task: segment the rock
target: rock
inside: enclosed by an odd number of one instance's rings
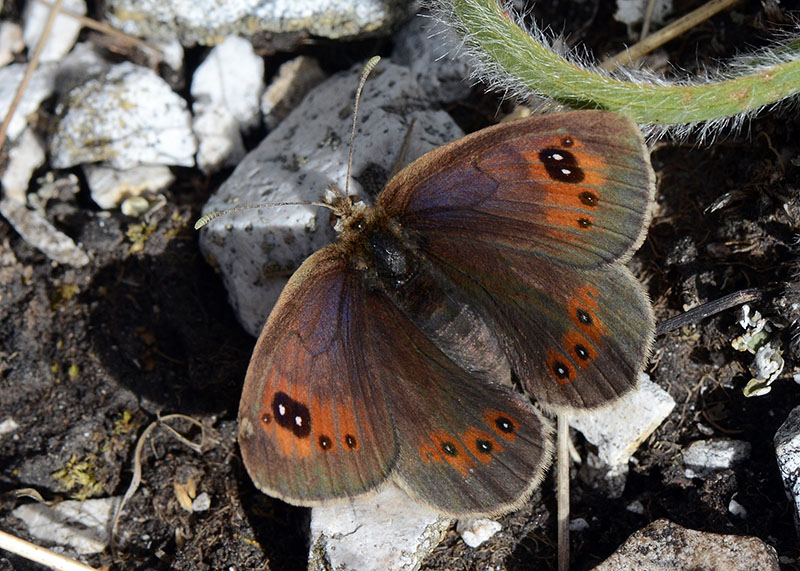
[[[249,130],[258,125],[260,118],[260,98],[264,88],[264,60],[255,54],[252,45],[248,40],[232,35],[213,48],[205,59],[198,67],[192,77],[191,94],[194,100],[193,109],[196,115],[202,113],[206,108],[221,106],[233,115],[243,130]]]
[[[145,193],[153,193],[162,190],[171,185],[175,178],[170,169],[163,165],[141,166],[120,170],[102,165],[84,165],[84,171],[92,198],[97,205],[106,210],[117,208],[126,198],[138,197]]]
[[[468,60],[457,56],[461,39],[450,29],[438,24],[429,18],[415,17],[408,21],[394,37],[395,47],[392,53],[392,58],[396,63],[408,66],[413,76],[429,99],[448,103],[466,98],[471,93],[471,68]]]
[[[774,443],[778,465],[787,495],[794,503],[795,526],[800,534],[800,406],[793,408],[787,418],[779,428],[774,437]]]
[[[638,389],[630,393],[607,407],[588,412],[574,413],[569,417],[569,425],[583,433],[587,440],[598,447],[598,456],[606,465],[613,466],[625,464],[641,443],[655,430],[674,408],[675,402],[661,387],[651,381],[645,373],[640,373],[640,383]]]
[[[312,571],[334,569],[382,570],[386,571],[412,569],[417,568],[428,553],[442,540],[451,520],[415,502],[393,484],[389,484],[379,493],[365,499],[356,499],[346,503],[312,509],[311,525],[311,545],[308,570]]]
[[[89,261],[88,255],[69,237],[55,228],[51,223],[38,213],[25,207],[23,203],[10,199],[5,198],[0,201],[0,212],[27,243],[41,251],[51,259],[59,263],[79,267],[86,265]]]
[[[460,534],[465,544],[475,549],[488,540],[502,529],[502,525],[497,521],[486,518],[477,518],[479,519],[459,520],[456,529]]]
[[[13,515],[24,521],[30,534],[40,541],[70,547],[80,554],[100,553],[108,547],[110,523],[120,497],[107,498],[79,501],[67,500],[51,506],[43,504],[23,504],[12,511]]]
[[[777,555],[773,547],[754,537],[716,534],[687,529],[662,518],[630,536],[618,550],[602,563],[593,569],[596,571],[626,571],[631,569],[672,570],[748,571],[756,569],[763,571],[780,570]]]
[[[3,196],[21,203],[25,203],[27,190],[34,171],[44,164],[46,158],[44,146],[32,129],[27,127],[9,150],[7,167],[0,180],[3,188]]]
[[[260,124],[260,98],[264,88],[264,61],[254,53],[249,40],[232,36],[212,49],[193,75],[191,93],[194,100],[193,109],[194,114],[193,129],[199,141],[197,164],[206,173],[214,172],[225,166],[237,164],[246,153],[240,131],[248,131]]]
[[[302,100],[309,91],[325,79],[325,75],[314,58],[302,55],[284,63],[280,66],[271,83],[264,92],[261,99],[261,109],[265,126],[270,130],[275,128]]]
[[[70,51],[77,41],[82,25],[80,21],[62,13],[57,15],[40,56],[40,62],[58,62]],[[34,1],[26,3],[24,15],[24,26],[23,39],[30,55],[32,53],[42,38],[42,34],[50,13],[51,7],[42,3]],[[85,0],[63,0],[62,9],[82,16],[86,14],[87,8]]]
[[[198,167],[205,173],[213,173],[227,166],[231,166],[239,163],[246,153],[238,122],[232,114],[222,107],[209,107],[193,118],[192,128],[198,140],[198,148],[197,159]]]
[[[204,208],[204,213],[238,206],[272,202],[320,201],[331,182],[344,188],[352,115],[353,97],[362,65],[357,65],[346,73],[338,74],[320,85],[244,159]],[[239,319],[251,334],[257,335],[290,275],[308,255],[330,242],[334,235],[328,211],[316,206],[307,205],[255,209],[234,213],[211,222],[200,234],[200,245],[204,255],[218,266]],[[384,59],[373,73],[363,92],[354,150],[353,176],[349,191],[371,202],[396,165],[405,136],[412,121],[416,122],[410,139],[406,162],[463,134],[449,115],[426,104],[422,92],[406,68]]]
[[[625,24],[629,25],[643,21],[648,5],[648,0],[617,0],[617,9],[614,15],[614,19]],[[673,4],[672,0],[655,0],[651,20],[656,23],[664,23],[665,17],[673,12]]]
[[[9,140],[14,141],[21,135],[28,123],[28,117],[37,112],[42,101],[48,98],[53,92],[56,73],[56,64],[42,64],[33,73],[24,95],[21,99],[9,124],[7,134]],[[21,82],[28,64],[20,63],[14,63],[0,68],[0,116],[6,117],[17,89]]]
[[[20,54],[25,47],[22,37],[22,29],[18,24],[4,20],[0,22],[0,67],[5,66],[14,61],[16,54]]]
[[[724,439],[693,441],[683,452],[683,462],[687,467],[685,473],[688,478],[703,477],[714,470],[731,468],[750,458],[751,446],[749,442]]]
[[[0,436],[11,433],[15,431],[19,428],[19,424],[12,418],[10,417],[0,421]]]
[[[299,33],[331,38],[355,37],[386,32],[408,16],[408,2],[401,0],[358,0],[354,2],[342,2],[338,0],[296,0],[292,2],[277,2],[273,0],[229,0],[223,3],[216,0],[110,0],[106,5],[106,15],[111,25],[135,36],[159,39],[178,37],[183,45],[201,44],[213,45],[230,35],[248,36],[254,34]]]
[[[171,90],[167,83],[149,69],[125,62],[114,66],[101,79],[93,79],[69,92],[67,100],[59,104],[58,113],[63,115],[49,144],[54,168],[68,168],[79,164],[106,161],[112,168],[125,169],[140,165],[162,165],[193,166],[196,143],[190,127],[191,119],[184,100]]]

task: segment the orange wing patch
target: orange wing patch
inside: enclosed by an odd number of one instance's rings
[[[472,455],[484,464],[487,464],[493,460],[494,455],[502,452],[504,448],[493,436],[486,432],[477,429],[472,427],[463,433],[462,440],[469,451]]]
[[[442,464],[448,464],[465,478],[469,476],[471,471],[476,465],[475,460],[458,440],[451,435],[444,432],[434,432],[429,435],[429,441],[420,448],[420,456],[425,463],[429,463],[434,462]]]

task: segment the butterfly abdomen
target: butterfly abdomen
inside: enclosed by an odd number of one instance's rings
[[[404,232],[399,225],[387,222],[367,229],[364,235],[366,264],[370,269],[363,274],[369,288],[374,294],[387,297],[427,337],[444,353],[466,370],[488,380],[502,382],[508,379],[510,374],[509,364],[498,339],[484,318],[464,300],[453,283],[432,265],[415,246],[414,238]]]

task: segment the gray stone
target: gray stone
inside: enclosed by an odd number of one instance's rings
[[[346,73],[338,74],[320,85],[245,158],[204,208],[204,212],[268,202],[320,201],[331,182],[344,189],[352,118],[353,98],[361,68],[359,64]],[[306,257],[331,241],[334,235],[328,211],[315,205],[252,209],[234,213],[213,221],[200,233],[200,245],[204,254],[218,266],[239,319],[251,334],[257,335],[290,275]],[[353,177],[348,192],[371,202],[397,164],[406,133],[414,122],[405,163],[463,134],[446,112],[432,109],[407,68],[383,60],[367,82],[362,96],[354,148]]]
[[[630,536],[616,552],[593,570],[596,571],[627,571],[633,569],[654,571],[661,570],[748,571],[756,570],[769,571],[779,569],[777,554],[773,547],[754,537],[717,534],[687,529],[661,518]]]

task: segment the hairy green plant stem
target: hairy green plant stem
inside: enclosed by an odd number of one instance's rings
[[[672,84],[620,80],[579,66],[558,55],[522,29],[506,14],[496,0],[450,0],[451,13],[457,20],[455,24],[472,50],[485,53],[484,63],[500,70],[535,93],[575,107],[591,107],[619,111],[640,123],[661,124],[677,124],[696,123],[731,117],[752,111],[800,92],[800,54],[796,52],[788,59],[757,67],[752,73],[718,81],[698,81],[694,84]]]

